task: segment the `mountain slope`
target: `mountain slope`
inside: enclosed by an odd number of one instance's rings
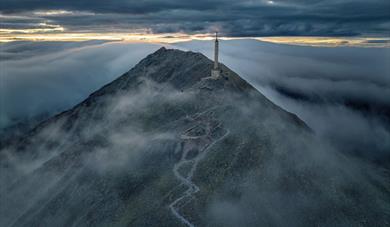
[[[328,146],[317,141],[308,127],[296,116],[283,110],[269,101],[250,85],[226,67],[222,65],[222,77],[217,80],[209,78],[213,63],[202,54],[162,48],[143,60],[127,73],[92,94],[82,103],[44,122],[22,138],[2,149],[0,153],[1,175],[0,226],[226,226],[244,225],[249,226],[340,226],[351,225],[384,226],[389,224],[389,188],[380,172],[353,159],[339,155]]]

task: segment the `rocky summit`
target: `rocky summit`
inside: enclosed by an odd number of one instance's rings
[[[386,173],[335,150],[317,139],[314,132],[299,118],[275,105],[239,76],[224,65],[220,65],[220,76],[216,78],[211,77],[213,62],[200,53],[161,48],[141,61],[131,70],[92,94],[78,105],[45,121],[29,132],[2,145],[0,153],[0,226],[301,226],[390,226],[390,192]]]

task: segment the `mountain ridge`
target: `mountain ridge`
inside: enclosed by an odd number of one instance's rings
[[[231,70],[221,64],[221,77],[216,80],[209,77],[213,62],[201,54],[162,48],[144,59],[127,73],[93,93],[81,103],[41,124],[23,138],[15,146],[11,145],[0,150],[0,204],[8,204],[0,207],[0,226],[70,226],[162,226],[311,226],[316,225],[331,226],[349,224],[369,223],[377,226],[389,224],[389,217],[385,208],[389,203],[389,191],[382,178],[376,171],[368,170],[347,159],[316,139],[311,131],[298,117],[285,111],[271,102]]]
[[[79,103],[67,110],[65,110],[55,115],[50,118],[56,118],[61,116],[85,104],[87,105],[90,101],[89,99],[97,97],[103,94],[112,86],[116,87],[115,84],[123,80],[127,80],[127,76],[137,67],[143,67],[143,65],[149,61],[153,61],[157,57],[167,53],[176,54],[180,53],[181,54],[196,56],[197,60],[201,59],[207,67],[201,77],[196,77],[196,82],[200,82],[201,79],[208,78],[208,72],[206,71],[211,71],[213,66],[213,62],[201,53],[189,51],[183,51],[175,49],[168,49],[165,47],[161,47],[156,51],[150,54],[143,59],[135,66],[125,73],[120,76],[116,79],[93,92],[85,99]],[[238,91],[243,91],[258,92],[256,88],[255,88],[227,67],[222,63],[220,63],[222,74],[222,79],[224,80],[231,79],[230,82],[234,81],[234,85]],[[283,111],[288,112],[294,119],[305,127],[309,130],[312,131],[298,116],[288,111],[283,109]],[[35,128],[41,128],[42,125],[46,125],[46,120],[45,120],[30,131],[35,131]],[[273,105],[278,108],[282,108],[276,105],[269,101]],[[262,95],[264,98],[266,97]]]

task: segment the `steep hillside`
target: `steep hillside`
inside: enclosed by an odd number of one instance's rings
[[[372,167],[341,155],[316,139],[311,130],[296,116],[283,110],[269,101],[261,94],[227,67],[222,66],[222,77],[216,80],[209,77],[213,63],[202,54],[162,48],[143,60],[127,73],[92,94],[80,104],[44,122],[26,135],[0,150],[0,226],[221,226],[386,226],[390,224],[390,198],[389,187],[382,173]]]

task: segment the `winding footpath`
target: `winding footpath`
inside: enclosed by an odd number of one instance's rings
[[[206,155],[208,151],[214,144],[223,139],[230,133],[229,130],[225,130],[226,132],[219,138],[206,145],[204,148],[197,156],[190,160],[186,160],[187,154],[189,151],[188,149],[183,151],[180,161],[174,165],[173,172],[176,178],[180,181],[180,185],[184,185],[188,188],[182,195],[171,203],[169,207],[173,215],[178,219],[184,224],[190,227],[194,227],[194,225],[182,215],[178,212],[180,207],[177,207],[177,204],[181,202],[187,203],[191,201],[194,197],[192,196],[200,190],[199,188],[192,180],[193,175],[197,168],[198,164]],[[183,176],[179,171],[181,167],[188,164],[192,166],[191,167],[187,176]],[[186,140],[197,139],[203,136],[192,136],[182,135],[181,138]]]

